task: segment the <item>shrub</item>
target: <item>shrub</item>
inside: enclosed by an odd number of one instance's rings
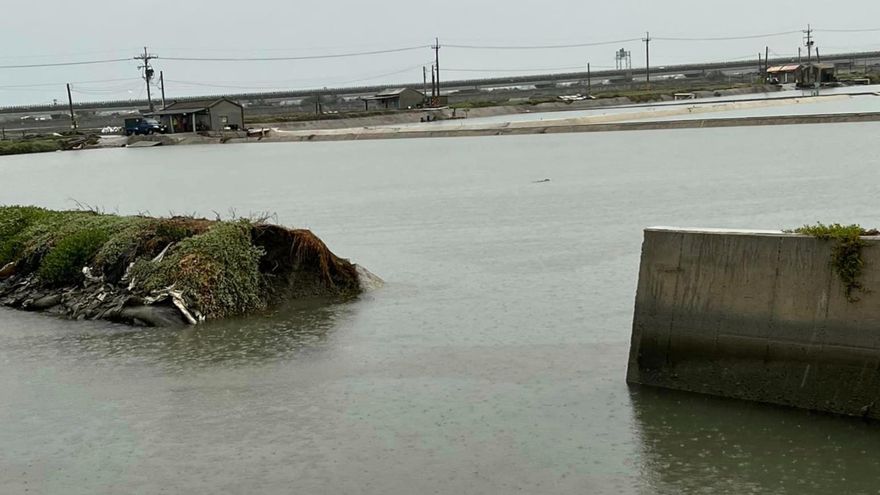
[[[201,308],[207,318],[217,318],[250,312],[265,308],[263,280],[259,270],[259,263],[264,251],[252,245],[250,234],[251,224],[245,221],[217,223],[204,234],[183,240],[158,264],[143,258],[133,266],[132,275],[138,286],[148,292],[165,289],[173,285],[175,289],[180,290]]]
[[[57,151],[62,148],[58,140],[45,140],[4,141],[0,141],[0,155],[8,155]]]
[[[856,302],[860,299],[854,294],[857,292],[864,292],[865,290],[859,279],[864,265],[861,255],[862,249],[867,243],[860,237],[868,233],[858,225],[847,225],[835,224],[825,225],[821,223],[812,226],[806,225],[793,231],[796,233],[808,235],[825,240],[836,241],[832,251],[831,265],[837,273],[844,287],[846,299],[850,302]]]
[[[43,258],[37,273],[41,280],[50,285],[58,285],[76,283],[82,279],[82,270],[109,238],[109,234],[105,231],[97,229],[90,229],[77,232],[60,240]]]

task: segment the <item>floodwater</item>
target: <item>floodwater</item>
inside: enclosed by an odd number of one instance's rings
[[[357,299],[326,304],[308,301],[261,315],[183,330],[145,330],[0,310],[0,493],[108,494],[112,493],[617,494],[691,493],[880,494],[880,425],[794,410],[658,390],[628,388],[624,381],[642,229],[652,225],[777,229],[823,220],[878,225],[873,201],[880,181],[879,124],[833,125],[358,142],[225,145],[74,152],[0,158],[0,201],[69,209],[77,201],[122,213],[273,214],[284,224],[311,228],[336,251],[384,277],[388,286]]]

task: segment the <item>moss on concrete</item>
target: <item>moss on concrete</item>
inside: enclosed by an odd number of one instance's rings
[[[831,264],[838,275],[844,287],[846,297],[849,302],[856,302],[860,299],[856,294],[865,290],[860,280],[864,263],[861,255],[866,243],[861,236],[876,234],[875,231],[870,232],[855,224],[851,225],[832,224],[828,225],[818,223],[814,225],[806,225],[793,231],[795,233],[813,236],[824,240],[833,241]]]

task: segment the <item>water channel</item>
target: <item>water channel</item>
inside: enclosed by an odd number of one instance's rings
[[[182,330],[133,329],[105,323],[74,322],[0,309],[0,493],[295,493],[468,494],[880,493],[880,427],[858,421],[769,406],[663,391],[628,388],[624,381],[642,229],[654,225],[775,229],[820,221],[880,226],[874,205],[880,181],[879,124],[822,125],[359,142],[224,145],[87,151],[0,158],[0,203],[72,208],[75,201],[122,213],[222,215],[269,212],[282,224],[313,229],[338,254],[364,265],[387,281],[386,287],[352,301],[307,301],[251,317]]]

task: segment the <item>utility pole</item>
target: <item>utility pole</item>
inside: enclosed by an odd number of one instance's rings
[[[427,69],[424,65],[423,68],[423,88],[424,100],[427,100]]]
[[[588,61],[587,66],[587,82],[588,96],[592,94],[591,85],[591,65]]]
[[[815,43],[812,37],[812,31],[811,26],[812,25],[808,24],[808,28],[804,31],[805,37],[805,45],[807,49],[808,54],[807,59],[808,64],[811,63],[812,53],[812,47]]]
[[[758,64],[759,74],[763,74],[764,70],[764,64],[762,60],[762,56],[761,52],[758,52]]]
[[[432,65],[432,77],[431,86],[432,106],[433,104],[433,99],[437,96],[436,75],[436,71],[435,66]]]
[[[144,47],[144,51],[143,55],[136,56],[133,60],[139,60],[143,62],[143,65],[139,66],[138,68],[143,70],[143,77],[146,83],[146,88],[149,107],[151,112],[154,111],[154,106],[151,97],[151,82],[154,72],[150,64],[150,60],[158,58],[156,55],[148,53],[147,47]]]
[[[161,99],[163,110],[166,106],[165,88],[164,79],[164,72],[160,71],[161,96],[162,100]]]
[[[764,72],[766,73],[769,69],[769,46],[765,46],[765,55],[764,59],[765,63],[765,68]]]
[[[436,78],[437,98],[439,99],[440,95],[441,81],[440,74],[439,53],[440,47],[439,38],[435,38],[435,44],[433,48],[435,52],[435,64]]]
[[[650,87],[650,44],[651,40],[649,32],[646,32],[646,37],[642,40],[646,45],[646,84],[649,89]]]
[[[77,122],[75,117],[72,99],[70,84],[68,82],[67,86],[67,90],[69,105],[69,109],[72,125],[73,130],[76,131],[77,129]]]

